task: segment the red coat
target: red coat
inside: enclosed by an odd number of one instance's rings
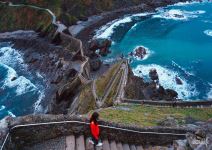
[[[90,124],[90,128],[92,136],[96,139],[98,140],[99,138],[99,134],[100,130],[98,124],[96,124],[92,121]]]

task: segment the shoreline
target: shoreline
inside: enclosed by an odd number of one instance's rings
[[[161,1],[157,3],[153,2],[151,4],[147,4],[143,3],[137,6],[133,6],[128,8],[121,9],[108,12],[105,12],[101,14],[96,16],[96,21],[94,16],[94,20],[92,20],[92,23],[88,22],[88,25],[84,25],[86,26],[76,35],[75,36],[83,42],[83,47],[84,45],[85,50],[87,50],[88,42],[89,41],[93,38],[94,35],[96,30],[100,28],[101,26],[105,25],[110,22],[121,17],[123,17],[126,15],[131,15],[137,13],[149,13],[154,12],[157,8],[164,7],[168,6],[169,5],[175,4],[179,2],[186,2],[186,0],[182,0],[176,1],[173,1],[175,0],[167,2]],[[82,24],[86,24],[87,20],[86,22],[82,22]],[[81,26],[81,24],[78,25]],[[191,1],[193,0],[188,0]],[[76,24],[75,26],[77,26]]]

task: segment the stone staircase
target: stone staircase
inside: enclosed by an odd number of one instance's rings
[[[54,139],[53,139],[39,143],[29,147],[29,146],[23,148],[23,150],[94,150],[93,144],[89,143],[89,138],[84,137],[83,135],[79,136],[69,135],[71,136],[65,136]],[[124,143],[122,143],[114,141],[110,141],[106,139],[105,139],[102,141],[103,145],[102,147],[96,147],[96,150],[174,150],[174,148],[172,146],[168,148],[169,147],[153,146],[155,147],[149,146],[151,147],[144,148],[140,145],[136,145]]]

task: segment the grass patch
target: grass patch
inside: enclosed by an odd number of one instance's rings
[[[11,7],[1,4],[0,7],[0,32],[11,31],[22,29],[23,30],[35,30],[41,26],[45,29],[49,27],[51,25],[52,17],[46,11],[42,10],[38,10],[33,8],[25,7]]]
[[[114,64],[107,72],[96,80],[96,93],[98,97],[102,97],[104,95],[105,89],[107,86],[110,80],[114,75],[119,67],[120,67],[121,63],[121,62]]]
[[[211,118],[212,118],[212,108],[177,108],[159,107],[149,106],[129,105],[119,105],[118,107],[112,108],[104,109],[100,111],[100,115],[101,119],[118,123],[121,123],[131,125],[136,125],[142,127],[152,126],[156,126],[158,125],[158,121],[164,119],[168,117],[174,117],[181,124],[184,122],[186,117],[191,117],[196,120],[205,121]],[[123,110],[123,109],[127,109],[128,110]]]
[[[95,100],[93,96],[91,87],[91,83],[86,85],[85,86],[81,91],[79,98],[79,102],[78,109],[77,109],[80,114],[84,114],[89,112],[90,111],[95,109],[96,103],[95,105]]]

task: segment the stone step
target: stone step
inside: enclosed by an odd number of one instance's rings
[[[130,148],[128,144],[123,144],[123,150],[130,150]]]
[[[135,145],[130,145],[130,150],[137,150]]]
[[[22,150],[65,150],[66,148],[65,149],[66,144],[65,141],[65,137],[60,137],[58,138],[57,138],[45,141],[41,143],[38,143],[32,146],[27,147],[29,146],[27,146],[22,148]]]
[[[111,141],[110,145],[110,149],[113,150],[118,150],[116,144],[116,142],[115,141]]]
[[[69,136],[67,136],[66,139],[66,149],[64,150],[75,150],[75,136],[71,135]]]
[[[138,150],[145,150],[142,148],[144,147],[140,145],[135,148]]]
[[[117,143],[117,150],[123,150],[123,148],[122,143]]]
[[[93,144],[89,142],[90,138],[87,138],[86,141],[86,145],[85,149],[88,150],[93,150],[94,148]]]
[[[85,143],[84,136],[82,135],[76,138],[76,150],[85,150]]]
[[[110,150],[110,145],[108,141],[109,140],[103,140],[103,150]]]

